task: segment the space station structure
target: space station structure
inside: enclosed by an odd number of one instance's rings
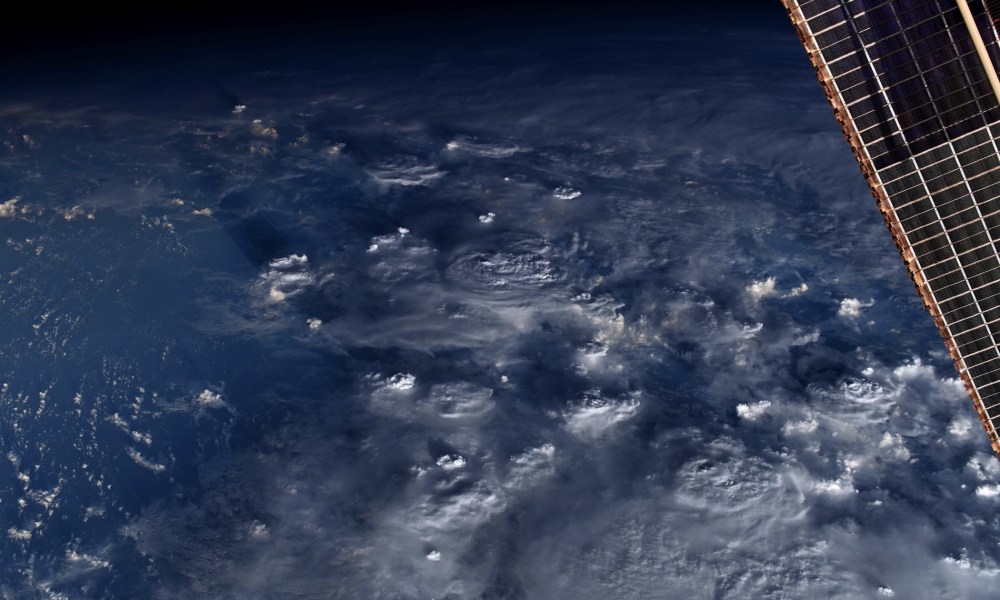
[[[1000,456],[1000,192],[1000,39],[996,30],[1000,15],[999,0],[782,0],[803,44],[925,307],[930,311],[996,453]]]

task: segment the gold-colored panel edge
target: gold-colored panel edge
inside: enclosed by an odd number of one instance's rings
[[[833,109],[834,115],[850,145],[852,152],[859,163],[864,176],[910,276],[925,307],[931,314],[960,376],[962,382],[971,399],[995,454],[1000,458],[1000,440],[987,415],[981,399],[963,364],[955,343],[948,331],[942,316],[930,293],[930,289],[916,263],[914,254],[903,234],[903,230],[892,208],[887,195],[868,156],[864,151],[861,139],[846,108],[841,101],[832,83],[833,77],[826,64],[814,39],[806,27],[806,20],[796,0],[781,0],[796,30],[798,36],[816,72],[825,94]]]

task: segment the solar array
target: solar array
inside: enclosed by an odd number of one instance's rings
[[[1000,62],[1000,42],[993,17],[1000,17],[1000,1],[954,0],[783,0],[864,174],[922,300],[934,318],[996,452],[1000,454],[1000,261],[1000,110],[996,69]]]

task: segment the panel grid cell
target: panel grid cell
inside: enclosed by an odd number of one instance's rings
[[[1000,151],[995,140],[1000,133],[1000,94],[990,82],[1000,56],[996,27],[981,8],[970,26],[952,0],[783,0],[796,26],[866,176],[926,306],[935,317],[986,428],[995,451],[1000,455],[1000,440],[993,422],[1000,424],[1000,170]]]

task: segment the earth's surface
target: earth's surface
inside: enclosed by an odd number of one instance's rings
[[[770,28],[640,24],[587,30],[525,29],[464,38],[283,49],[267,60],[239,49],[82,76],[67,72],[15,88],[0,103],[0,526],[0,595],[9,598],[865,598],[989,598],[998,592],[1000,470],[929,317],[919,301],[789,23]]]

